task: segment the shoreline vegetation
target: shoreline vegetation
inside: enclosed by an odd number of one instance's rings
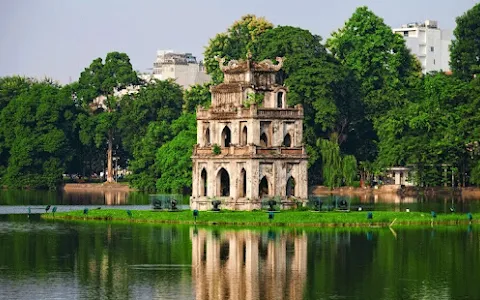
[[[331,211],[327,212],[305,211],[282,211],[273,213],[273,219],[269,219],[269,211],[222,211],[218,212],[206,211],[200,211],[198,218],[194,219],[193,212],[189,210],[169,211],[150,211],[107,209],[89,210],[86,214],[84,210],[43,214],[42,218],[48,220],[93,221],[106,221],[140,223],[153,223],[199,225],[217,226],[222,225],[246,227],[251,226],[306,227],[385,227],[451,225],[461,225],[478,224],[480,219],[480,213],[465,214],[461,213],[436,214],[421,212],[367,211]],[[367,217],[371,213],[372,219]]]

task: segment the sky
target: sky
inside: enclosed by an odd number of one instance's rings
[[[164,0],[21,0],[1,0],[0,5],[0,76],[17,75],[40,78],[49,77],[63,84],[78,80],[81,72],[95,59],[99,57],[104,58],[108,52],[116,51],[128,53],[135,71],[148,72],[155,59],[157,50],[170,49],[180,52],[190,52],[199,58],[203,57],[204,48],[217,33],[224,32],[235,21],[247,14],[253,14],[264,17],[275,25],[286,25],[300,27],[320,36],[325,40],[335,31],[342,27],[358,6],[366,6],[393,28],[412,22],[420,22],[428,19],[437,20],[440,28],[453,30],[455,26],[455,19],[477,4],[480,0],[338,0],[334,1],[316,0],[243,0],[239,1],[223,0],[184,0],[180,1]]]

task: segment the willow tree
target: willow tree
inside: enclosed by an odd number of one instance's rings
[[[115,130],[117,125],[118,116],[116,112],[120,102],[116,93],[126,88],[138,84],[138,78],[136,73],[133,69],[129,58],[126,53],[112,52],[107,55],[104,63],[101,58],[95,59],[81,74],[79,81],[79,88],[77,94],[78,99],[84,108],[92,118],[91,120],[83,119],[84,125],[88,123],[88,126],[83,126],[82,141],[86,143],[94,138],[97,148],[107,139],[107,171],[108,173],[107,182],[113,182],[113,147]],[[90,132],[93,128],[94,132]]]
[[[342,158],[341,158],[339,145],[334,141],[323,139],[319,139],[316,146],[320,148],[323,166],[322,170],[323,174],[324,184],[331,188],[335,188],[341,186],[342,178],[342,172],[343,168],[342,163]]]

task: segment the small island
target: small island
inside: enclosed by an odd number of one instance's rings
[[[321,212],[294,210],[286,210],[272,215],[267,211],[235,211],[223,210],[218,213],[212,213],[208,211],[197,212],[198,217],[194,218],[194,211],[186,210],[174,212],[168,211],[140,210],[100,209],[102,210],[84,210],[43,214],[41,218],[50,220],[127,222],[140,223],[158,223],[223,226],[260,226],[291,227],[382,227],[405,226],[463,225],[477,224],[480,217],[480,213],[466,214],[460,213],[438,214],[434,212],[428,213],[422,212],[368,211],[355,211],[347,212],[337,211]]]

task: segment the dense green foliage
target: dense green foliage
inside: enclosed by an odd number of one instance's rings
[[[62,173],[68,163],[73,158],[71,146],[74,142],[75,137],[73,123],[76,113],[75,107],[70,97],[71,91],[69,86],[61,87],[49,81],[39,82],[14,77],[2,79],[2,94],[13,94],[8,103],[0,112],[0,135],[2,159],[3,164],[0,169],[0,175],[2,179],[2,184],[12,187],[49,188],[55,188],[62,180]]]
[[[192,163],[191,159],[193,147],[196,143],[197,134],[196,127],[196,119],[194,114],[185,114],[171,124],[171,139],[158,150],[156,155],[156,169],[160,172],[161,176],[157,182],[157,190],[164,192],[177,192],[190,193],[192,182]]]
[[[471,80],[475,74],[480,74],[480,3],[477,3],[474,7],[461,16],[456,19],[457,25],[454,31],[455,38],[452,42],[451,49],[451,54],[450,65],[455,75],[467,81]]]
[[[416,100],[419,95],[418,90],[420,86],[420,68],[418,63],[405,46],[405,42],[401,36],[393,33],[391,29],[377,16],[365,7],[360,7],[354,13],[350,19],[346,22],[344,27],[333,33],[331,38],[327,42],[327,47],[338,60],[353,73],[359,85],[359,95],[363,105],[364,113],[355,132],[359,141],[363,141],[355,155],[361,161],[374,161],[377,153],[377,131],[374,127],[376,120],[394,108],[401,109],[406,103]],[[356,147],[351,143],[349,147]]]
[[[87,122],[88,126],[82,128],[84,137],[87,137],[93,133],[95,134],[95,145],[98,149],[106,138],[107,144],[107,182],[114,182],[113,161],[113,152],[114,144],[119,138],[115,139],[117,124],[119,116],[118,112],[120,104],[120,97],[115,93],[126,88],[132,87],[139,83],[139,80],[136,73],[133,69],[129,57],[124,53],[112,52],[107,54],[104,64],[101,58],[96,59],[81,73],[78,84],[77,96],[81,105],[87,113],[95,115],[93,118],[82,118],[78,120]],[[91,146],[91,139],[85,138],[81,141],[86,141],[88,146]],[[116,145],[118,147],[119,143],[117,141]]]
[[[184,103],[183,110],[188,113],[195,113],[197,106],[201,106],[207,109],[210,105],[211,100],[210,85],[212,84],[208,84],[198,85],[198,84],[192,86],[184,92]]]
[[[451,178],[445,178],[445,166],[450,172],[452,167],[465,173],[470,162],[474,157],[474,153],[467,151],[467,144],[473,143],[478,140],[478,131],[474,128],[479,125],[475,111],[479,112],[478,100],[472,89],[472,83],[465,83],[454,77],[440,73],[424,76],[424,99],[401,108],[397,108],[380,118],[377,126],[380,138],[378,163],[383,166],[402,165],[415,165],[417,169],[417,182],[427,186],[433,186],[449,182]],[[461,178],[461,183],[466,179]]]
[[[19,77],[0,77],[0,180],[2,185],[13,187],[57,187],[64,173],[88,176],[109,170],[107,181],[113,181],[114,162],[127,171],[130,185],[140,190],[188,193],[191,189],[191,157],[196,138],[196,106],[209,107],[211,99],[210,86],[222,81],[223,75],[215,58],[244,59],[250,55],[254,61],[284,57],[284,64],[276,79],[290,90],[287,99],[290,106],[301,104],[304,110],[304,143],[309,155],[309,184],[322,184],[332,187],[370,182],[373,177],[394,166],[412,167],[412,178],[419,184],[425,186],[480,184],[480,78],[471,76],[478,73],[479,25],[480,4],[469,11],[457,19],[456,38],[452,46],[452,76],[441,73],[422,75],[419,63],[409,52],[402,37],[393,33],[383,20],[365,7],[358,8],[345,24],[323,45],[321,37],[301,28],[274,25],[263,18],[248,14],[209,41],[205,51],[205,64],[213,83],[193,86],[185,90],[173,81],[144,82],[138,78],[126,53],[112,52],[107,54],[105,60],[96,59],[81,73],[79,81],[63,87],[46,80],[41,82]],[[252,97],[251,103],[262,100]]]
[[[263,18],[258,18],[254,15],[246,15],[229,27],[225,33],[220,33],[210,40],[210,41],[204,52],[205,60],[204,62],[208,72],[212,77],[213,83],[217,84],[223,81],[223,75],[215,58],[217,57],[224,57],[227,61],[233,59],[246,58],[248,53],[252,47],[252,43],[263,33],[274,26],[272,24]]]

